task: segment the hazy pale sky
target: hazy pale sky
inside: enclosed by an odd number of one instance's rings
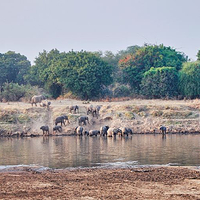
[[[84,50],[88,51],[109,50],[115,53],[120,50],[125,50],[128,46],[137,45],[141,46],[145,43],[152,44],[162,44],[173,47],[178,51],[183,52],[195,61],[197,52],[200,48],[200,11],[200,0],[0,0],[0,53],[4,53],[10,50],[26,56],[32,63],[39,53],[45,50],[49,51],[54,48],[67,52],[71,50],[77,51]]]

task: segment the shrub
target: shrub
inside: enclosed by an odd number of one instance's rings
[[[118,86],[118,87],[114,89],[114,97],[126,97],[130,95],[130,89],[125,85],[122,85]]]
[[[18,101],[22,99],[25,101],[29,101],[32,96],[39,93],[39,88],[30,86],[31,85],[20,85],[17,83],[4,83],[3,87],[2,88],[2,92],[0,94],[0,101],[6,101],[4,102],[11,101]],[[47,96],[46,94],[45,96]]]

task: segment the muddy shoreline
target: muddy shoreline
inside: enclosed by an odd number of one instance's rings
[[[45,135],[38,134],[22,135],[19,133],[20,134],[15,134],[9,135],[11,134],[0,135],[0,138],[27,138],[44,137],[67,137],[65,136],[70,137],[72,136],[77,137],[95,137],[93,136],[77,136],[77,135],[73,133],[69,134],[70,133],[56,134]],[[168,135],[176,135],[174,134],[181,135],[199,135],[200,133],[199,131],[191,132],[186,131],[182,131],[178,133],[176,132],[166,133],[166,137]],[[143,133],[136,133],[132,135],[163,135],[160,133],[147,132]],[[129,136],[127,137],[129,137],[133,136],[131,135]],[[112,136],[115,137],[119,137],[117,136]]]
[[[0,172],[0,199],[65,199],[80,200],[119,199],[177,199],[188,199],[200,199],[200,170],[196,167],[144,167],[146,168],[104,169],[93,169],[89,168],[85,169],[63,170],[54,170],[36,171],[29,168],[16,172]]]

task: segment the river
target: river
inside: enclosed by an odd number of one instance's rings
[[[0,166],[36,165],[56,169],[61,169],[75,167],[119,167],[159,165],[191,166],[200,166],[200,135],[189,135],[169,134],[164,138],[160,135],[136,134],[127,138],[121,138],[117,136],[116,138],[90,137],[85,136],[81,137],[71,136],[58,136],[48,137],[26,138],[0,138]]]

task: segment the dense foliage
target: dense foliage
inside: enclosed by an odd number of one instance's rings
[[[193,98],[199,98],[200,96],[200,62],[188,62],[183,65],[183,67],[180,71],[180,75],[179,84],[180,92],[184,97]]]
[[[24,75],[27,74],[30,67],[31,66],[30,61],[28,61],[26,57],[18,53],[18,54],[12,51],[10,51],[4,54],[0,54],[0,88],[6,82],[10,83],[11,82],[22,84],[25,84],[26,82],[24,79]]]
[[[48,54],[45,50],[42,54],[41,52],[37,58],[36,57],[35,65],[31,67],[30,74],[26,77],[30,80],[30,84],[39,85],[45,88],[51,93],[53,97],[57,97],[61,94],[63,90],[70,91],[78,97],[85,99],[97,97],[101,94],[101,89],[105,86],[109,85],[112,81],[112,67],[110,66],[100,58],[93,53],[81,51],[82,52],[76,52],[72,51],[67,53],[61,53],[57,50],[51,50]]]
[[[54,99],[61,95],[69,94],[82,99],[91,99],[109,97],[138,96],[148,98],[175,98],[180,97],[195,98],[200,97],[200,49],[197,54],[197,62],[189,62],[188,58],[182,53],[177,51],[173,48],[162,45],[145,45],[141,47],[136,45],[120,51],[115,54],[110,51],[102,52],[88,52],[84,51],[76,52],[72,51],[68,52],[59,52],[56,48],[48,52],[45,50],[37,56],[32,66],[25,56],[11,51],[4,54],[0,54],[0,99],[17,100],[37,92],[30,87],[36,86],[45,89]]]
[[[166,47],[162,45],[145,45],[145,46],[137,50],[134,54],[130,54],[128,55],[124,58],[119,61],[119,64],[123,71],[124,82],[129,84],[133,89],[135,93],[139,93],[140,89],[140,85],[145,72],[149,70],[153,67],[155,68],[166,67],[174,67],[177,71],[181,69],[183,63],[187,61],[187,59],[184,55],[184,54],[178,52],[170,47]]]
[[[144,73],[144,76],[142,80],[141,87],[141,92],[145,97],[150,98],[171,98],[177,96],[178,92],[178,75],[177,70],[173,67],[163,67],[159,68],[152,68],[148,71]]]
[[[14,82],[9,83],[7,82],[2,85],[2,89],[0,93],[0,101],[5,101],[3,102],[12,101],[20,101],[18,100],[25,101],[29,101],[32,96],[38,93],[38,89],[37,87],[33,87],[29,85],[20,85],[17,83],[12,83]]]
[[[99,97],[103,88],[108,85],[112,83],[112,67],[110,66],[105,62],[101,59],[97,57],[92,53],[86,52],[73,52],[73,51],[66,54],[66,58],[63,64],[58,68],[60,76],[59,78],[60,82],[64,85],[65,88],[70,90],[79,97],[85,99],[90,99],[95,97]]]

